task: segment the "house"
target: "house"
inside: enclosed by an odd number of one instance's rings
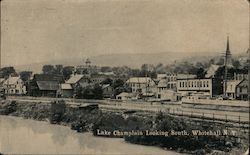
[[[132,88],[132,93],[140,93],[144,94],[146,93],[150,93],[154,92],[155,87],[156,85],[154,81],[149,77],[131,77],[133,78],[129,78],[126,82],[126,84]]]
[[[158,84],[157,87],[157,98],[160,98],[158,99],[162,98],[161,95],[162,97],[162,92],[166,92],[164,91],[167,90],[167,80],[165,79],[161,79]]]
[[[168,83],[166,79],[161,79],[163,80],[160,80],[157,86],[157,95],[156,95],[158,99],[163,100],[176,101],[180,99],[179,95],[180,97],[180,95],[173,90],[168,87]]]
[[[212,78],[196,79],[192,79],[186,78],[188,79],[177,79],[177,92],[182,94],[182,96],[186,96],[191,94],[194,93],[203,93],[204,95],[208,95],[211,97],[218,95],[221,95],[223,92],[223,84],[221,79]]]
[[[103,85],[102,84],[103,96],[105,98],[112,98],[114,93],[114,89],[111,85],[107,84]]]
[[[82,75],[81,75],[75,74],[77,75],[73,75],[69,78],[71,79],[69,79],[64,83],[69,84],[71,85],[73,89],[78,85],[82,87],[86,87],[90,82],[90,78],[86,76]]]
[[[71,85],[66,83],[65,83],[61,84],[60,90],[61,92],[60,91],[61,97],[65,98],[69,98],[73,97],[73,89]]]
[[[244,100],[248,100],[248,94],[249,96],[248,91],[249,81],[247,79],[243,79],[236,87],[236,99]]]
[[[77,93],[78,89],[78,88],[82,87],[80,88],[84,88],[90,85],[90,79],[89,77],[84,75],[80,75],[76,74],[77,75],[73,75],[64,83],[67,84],[71,85],[72,89],[72,91],[73,95]],[[68,88],[70,87],[68,86],[67,86]]]
[[[24,84],[24,83],[19,76],[17,77],[10,77],[6,80],[3,83],[3,87],[5,94],[12,95],[22,95],[26,94],[26,88]]]
[[[243,80],[230,80],[228,81],[227,81],[226,96],[232,98],[232,99],[236,99],[236,89],[237,85]]]
[[[61,75],[45,74],[35,74],[33,78],[29,83],[29,93],[31,96],[35,96],[42,97],[40,96],[53,97],[57,97],[59,93],[60,89],[60,84],[64,82],[63,78]]]
[[[123,92],[116,96],[116,99],[121,100],[129,100],[136,99],[136,95],[131,93]]]

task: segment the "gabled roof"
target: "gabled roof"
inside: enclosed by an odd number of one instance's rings
[[[84,77],[83,75],[74,75],[70,77],[71,78],[64,83],[71,84],[75,84],[76,83]]]
[[[229,80],[227,83],[227,88],[226,92],[234,92],[236,88],[237,85],[241,83],[242,80]]]
[[[212,65],[208,68],[207,72],[208,73],[204,76],[208,78],[210,77],[213,77],[220,66],[218,65]]]
[[[142,83],[155,82],[149,77],[133,77],[129,79],[125,82],[130,83]]]
[[[110,86],[110,84],[104,84],[103,86],[102,84],[102,89],[104,89]]]
[[[19,77],[9,77],[5,82],[4,80],[4,84],[7,85],[12,85],[16,83],[17,83],[17,81],[21,78]]]
[[[63,83],[65,84],[61,84],[61,89],[66,90],[71,90],[72,88],[70,84],[69,84]]]
[[[58,90],[59,88],[59,82],[55,81],[37,81],[37,83],[39,90]]]

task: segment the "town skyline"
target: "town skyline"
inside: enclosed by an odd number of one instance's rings
[[[100,55],[111,54],[135,54],[144,53],[148,54],[153,53],[182,52],[189,53],[198,52],[206,54],[209,53],[216,53],[220,54],[225,51],[226,35],[230,35],[230,43],[232,54],[237,54],[246,52],[248,44],[248,9],[244,1],[235,1],[231,0],[227,1],[197,1],[197,0],[178,2],[172,0],[164,1],[103,1],[55,1],[51,2],[44,0],[39,3],[27,0],[20,3],[16,0],[2,1],[2,42],[1,49],[2,61],[2,66],[16,66],[57,60],[93,57]]]

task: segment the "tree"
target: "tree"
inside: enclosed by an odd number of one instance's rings
[[[120,79],[117,79],[113,82],[112,86],[114,89],[118,87],[123,87],[124,83],[124,81]]]
[[[199,68],[196,72],[196,75],[198,79],[200,79],[205,78],[206,72],[203,68]]]
[[[55,71],[55,69],[53,65],[44,65],[42,69],[43,73],[46,74],[53,74]]]
[[[6,78],[10,76],[16,76],[17,74],[14,68],[15,67],[9,66],[11,67],[5,67],[0,69],[0,75],[2,78]]]
[[[103,92],[102,87],[97,84],[96,84],[93,89],[92,91],[94,95],[94,99],[103,99]]]
[[[21,79],[25,82],[29,80],[32,74],[32,71],[23,71],[19,73]]]
[[[240,62],[237,60],[233,60],[232,63],[233,67],[237,69],[239,69],[241,66]]]
[[[112,70],[112,68],[108,66],[104,66],[102,67],[101,68],[101,72],[111,72]]]
[[[63,67],[63,65],[56,65],[54,71],[55,74],[62,75]]]
[[[109,78],[106,78],[105,80],[100,83],[103,84],[110,84],[110,86],[113,82],[113,80]]]
[[[74,71],[74,67],[72,66],[65,66],[64,68],[63,66],[62,73],[65,80],[68,80],[73,73]]]

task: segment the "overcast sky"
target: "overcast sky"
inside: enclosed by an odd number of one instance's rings
[[[248,6],[246,0],[3,0],[1,12],[2,16],[2,43],[1,47],[2,55],[2,65],[20,65],[58,59],[83,57],[84,58],[109,53],[131,53],[170,52],[216,52],[220,53],[225,50],[226,38],[228,33],[230,36],[230,42],[232,54],[246,52],[248,45]]]

